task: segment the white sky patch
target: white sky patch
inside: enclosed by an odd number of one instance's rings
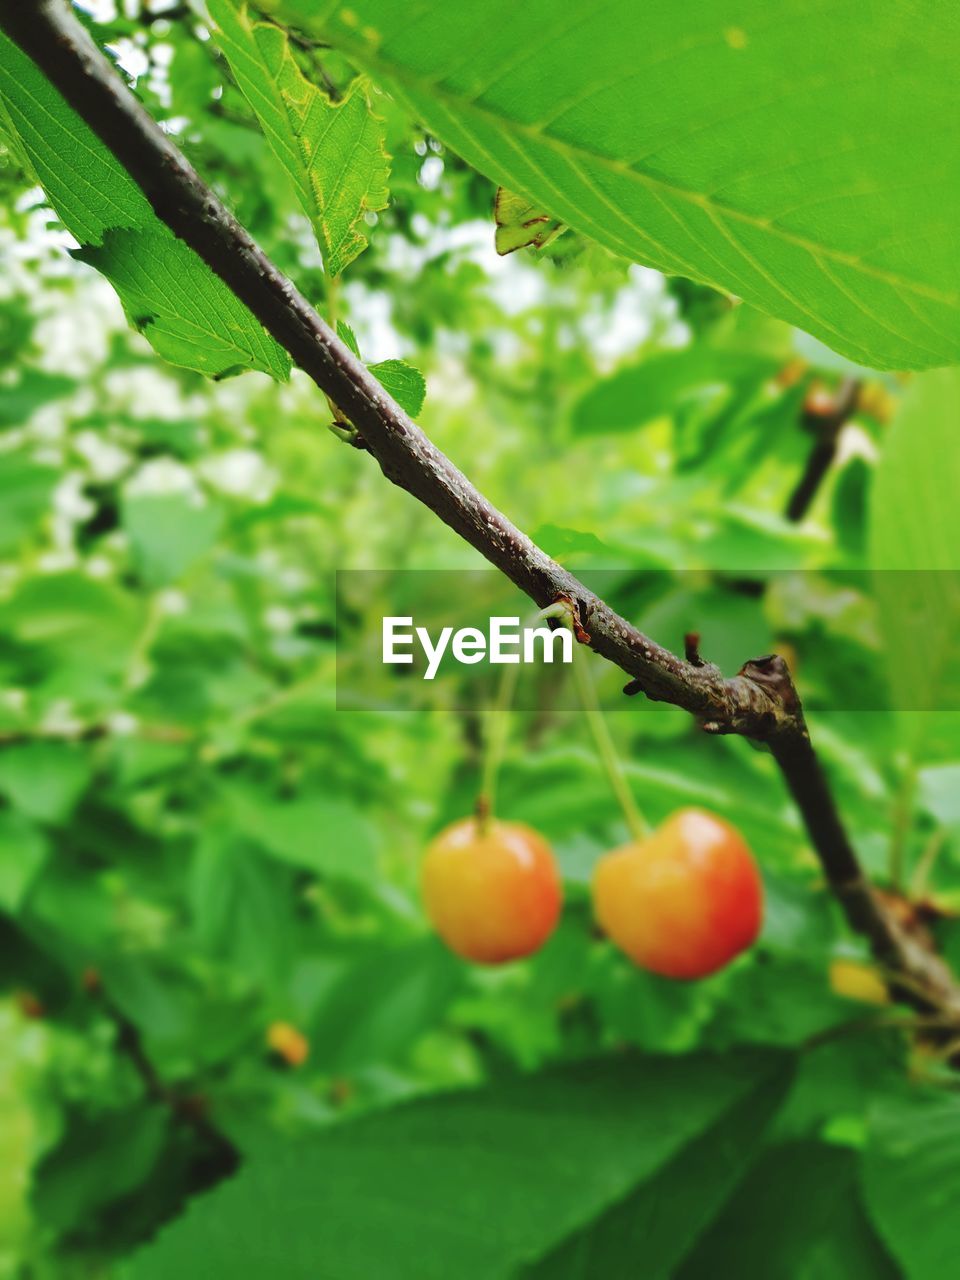
[[[53,493],[53,507],[55,514],[71,522],[87,519],[95,513],[95,506],[82,492],[86,478],[80,472],[70,472],[59,481]]]
[[[444,162],[439,156],[431,155],[424,160],[418,175],[418,183],[427,190],[434,190],[438,188],[442,179],[444,170]]]
[[[853,458],[861,458],[871,464],[877,464],[880,455],[876,443],[856,420],[845,424],[840,434],[837,447],[836,462],[837,466],[842,466]]]
[[[136,81],[149,70],[150,64],[149,58],[144,50],[127,38],[122,37],[110,43],[107,47],[114,55],[120,68],[129,76]]]
[[[656,270],[634,264],[628,270],[628,283],[616,293],[612,307],[598,308],[587,313],[583,326],[601,371],[609,371],[624,356],[635,351],[651,337],[656,323],[662,324],[665,316],[671,319],[663,345],[681,346],[687,335],[687,328],[677,318],[677,301],[668,295],[664,276]]]
[[[36,330],[37,345],[44,354],[44,366],[50,370],[79,378],[88,377],[91,366],[100,365],[106,360],[113,334],[127,325],[117,296],[105,279],[84,266],[80,268],[86,277],[80,298],[82,310],[62,307],[62,299],[58,299],[56,307],[39,318]]]
[[[118,8],[114,0],[84,0],[78,7],[99,22],[109,22],[115,20],[118,15]]]
[[[274,605],[264,610],[263,619],[266,629],[272,633],[280,635],[292,633],[297,621],[296,613],[282,606]]]
[[[393,310],[392,299],[382,291],[372,291],[360,280],[344,284],[345,309],[356,335],[363,359],[367,363],[403,356],[410,352],[410,343],[401,336],[392,321]]]
[[[164,366],[158,362],[156,366],[148,365],[142,367],[110,369],[103,380],[108,394],[114,402],[119,413],[125,413],[134,418],[152,418],[170,420],[205,416],[210,410],[205,396],[184,394],[179,385],[164,373]]]
[[[156,607],[161,614],[167,616],[181,616],[189,610],[189,600],[183,592],[175,588],[167,588],[157,593],[155,599]]]

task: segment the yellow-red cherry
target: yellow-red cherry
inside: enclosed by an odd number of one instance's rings
[[[593,892],[596,918],[608,937],[640,967],[673,979],[699,979],[719,971],[754,943],[762,925],[763,903],[762,881],[754,856],[735,827],[702,809],[687,808],[673,814],[649,836],[632,842],[602,858],[595,869]]]
[[[529,955],[541,947],[556,927],[562,904],[561,882],[553,851],[543,835],[521,823],[469,817],[449,825],[430,843],[424,858],[421,875],[422,894],[427,915],[448,947],[463,958],[482,964],[497,964]]]

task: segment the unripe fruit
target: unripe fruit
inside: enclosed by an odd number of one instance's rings
[[[834,993],[842,997],[874,1005],[882,1005],[890,1002],[889,990],[874,966],[855,960],[839,958],[832,961],[829,970],[830,985]]]
[[[520,823],[489,820],[482,824],[472,817],[455,822],[438,835],[426,851],[421,874],[423,900],[428,917],[448,947],[467,960],[494,965],[536,952],[552,932],[560,914],[562,895],[560,880],[552,850],[546,840],[532,829]]]
[[[289,1023],[277,1021],[270,1024],[266,1034],[266,1042],[270,1050],[291,1067],[301,1067],[309,1057],[309,1042],[302,1032]]]
[[[611,940],[640,967],[672,979],[698,979],[716,972],[753,943],[761,928],[763,896],[760,874],[750,851],[734,827],[703,810],[687,809],[676,812],[648,838],[635,841],[602,858],[594,874],[594,905],[598,921]]]

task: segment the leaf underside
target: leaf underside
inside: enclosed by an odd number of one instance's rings
[[[341,48],[471,165],[537,207],[626,258],[716,285],[810,332],[844,355],[877,368],[924,368],[960,361],[960,256],[956,252],[956,209],[960,192],[960,131],[956,130],[953,86],[960,55],[960,25],[952,8],[935,0],[908,0],[876,11],[859,0],[786,0],[774,10],[763,0],[743,0],[733,13],[725,0],[706,0],[694,7],[658,0],[557,8],[550,0],[487,0],[455,11],[435,0],[359,0],[347,7],[331,0],[286,0],[280,12]]]

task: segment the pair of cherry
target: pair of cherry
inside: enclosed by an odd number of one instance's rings
[[[674,813],[653,833],[608,853],[598,861],[593,878],[593,901],[597,921],[612,942],[640,967],[671,979],[698,979],[719,971],[754,942],[762,924],[763,894],[758,866],[741,836],[730,824],[703,810],[688,808]],[[429,845],[422,868],[422,889],[427,914],[445,943],[458,955],[478,963],[495,964],[530,955],[542,946],[557,925],[562,905],[561,881],[553,851],[543,836],[525,824],[470,817],[450,825]]]

